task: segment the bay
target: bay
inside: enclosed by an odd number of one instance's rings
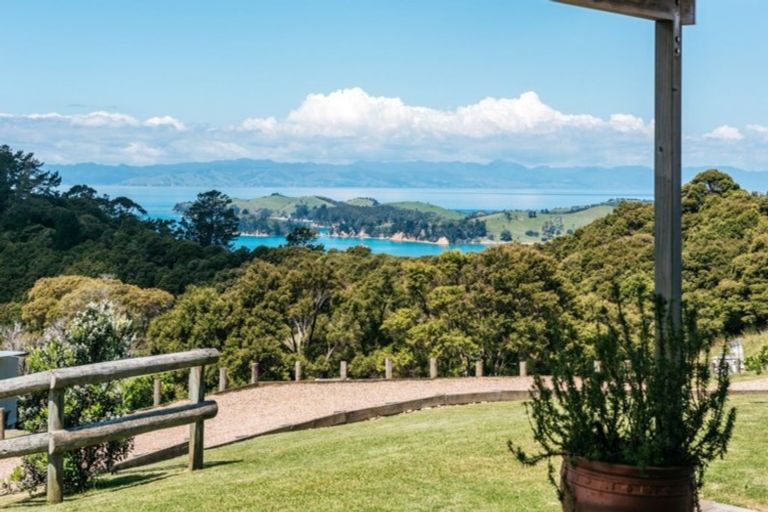
[[[382,203],[405,201],[419,201],[431,203],[446,208],[465,211],[536,210],[596,204],[617,198],[652,200],[652,195],[635,191],[621,190],[597,193],[585,190],[559,189],[476,189],[454,188],[318,188],[288,187],[257,188],[253,187],[221,187],[221,191],[234,198],[253,198],[278,193],[288,196],[307,196],[316,195],[342,201],[360,197],[371,197]],[[178,214],[172,211],[175,204],[194,200],[197,194],[210,189],[198,187],[155,187],[98,185],[93,187],[99,192],[113,197],[122,196],[128,197],[146,209],[148,216],[161,219],[178,219]],[[370,248],[372,252],[414,257],[438,254],[447,250],[480,251],[487,246],[480,244],[458,244],[443,246],[428,243],[360,238],[337,238],[321,233],[319,242],[327,249],[345,250],[351,247],[362,245]],[[263,237],[241,236],[235,240],[234,246],[252,249],[259,246],[276,247],[285,244],[285,237]]]

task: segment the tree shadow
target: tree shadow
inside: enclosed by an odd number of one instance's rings
[[[116,475],[99,479],[90,491],[83,493],[75,493],[65,494],[64,499],[68,502],[75,502],[82,499],[86,499],[94,493],[116,492],[160,481],[183,474],[187,468],[185,462],[166,466],[161,469],[153,468],[140,469],[142,468],[126,470]],[[45,505],[46,501],[45,490],[22,498],[16,501],[3,504],[3,509],[18,509]],[[208,462],[204,464],[203,470],[242,462],[243,459]]]

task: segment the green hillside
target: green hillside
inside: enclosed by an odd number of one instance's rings
[[[252,212],[260,210],[271,210],[275,216],[289,216],[293,214],[298,206],[303,205],[312,208],[323,206],[332,207],[336,204],[331,200],[314,196],[289,197],[279,194],[271,194],[273,195],[258,198],[248,199],[233,199],[233,203],[242,210],[246,209]]]
[[[352,206],[368,207],[372,207],[377,206],[380,204],[377,200],[369,197],[360,197],[347,200],[346,203]]]
[[[522,402],[440,408],[343,426],[268,436],[205,452],[206,466],[202,471],[187,472],[185,457],[107,477],[96,489],[80,495],[68,495],[60,506],[43,506],[44,495],[32,498],[22,495],[0,498],[0,505],[20,509],[109,512],[113,510],[172,511],[204,510],[315,511],[408,511],[461,510],[486,511],[515,510],[537,512],[561,510],[553,488],[547,482],[545,463],[534,467],[521,466],[508,451],[505,443],[511,439],[533,450],[528,422]],[[766,395],[733,397],[740,416],[727,457],[712,464],[701,497],[763,511],[768,500],[768,439],[759,428],[768,420],[768,408],[761,405]]]
[[[605,204],[590,207],[582,210],[573,212],[560,210],[553,210],[547,213],[522,211],[508,211],[495,213],[478,217],[478,219],[485,222],[488,233],[497,241],[501,240],[503,231],[509,231],[513,241],[528,243],[538,242],[555,236],[571,232],[609,214],[614,210],[615,206]]]
[[[454,220],[459,220],[467,217],[465,214],[457,211],[448,209],[429,203],[417,201],[404,201],[400,202],[386,203],[386,205],[400,209],[408,210],[412,210],[424,213],[432,213],[444,218]]]

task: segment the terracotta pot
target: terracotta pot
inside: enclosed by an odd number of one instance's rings
[[[646,468],[592,461],[579,457],[571,457],[563,460],[561,472],[561,485],[564,493],[563,512],[690,512],[694,510],[695,480],[694,467]]]

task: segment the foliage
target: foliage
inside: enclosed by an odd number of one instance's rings
[[[232,206],[232,201],[227,195],[215,190],[199,193],[196,200],[183,210],[183,218],[181,224],[181,230],[186,238],[196,242],[205,247],[209,246],[230,247],[232,240],[236,237],[238,228],[238,218]]]
[[[174,226],[164,221],[152,221],[143,219],[144,209],[125,197],[112,198],[101,196],[89,186],[77,185],[64,192],[58,191],[59,179],[56,173],[43,170],[42,164],[31,155],[0,145],[0,304],[0,323],[19,321],[17,304],[38,279],[64,274],[95,277],[109,275],[123,282],[146,288],[158,288],[174,293],[180,293],[190,284],[212,281],[219,272],[236,267],[254,256],[246,250],[228,251],[219,247],[203,247],[195,242],[177,239]]]
[[[63,330],[49,330],[45,344],[31,351],[27,359],[28,371],[35,372],[112,360],[125,357],[133,336],[131,322],[116,311],[110,302],[90,303],[69,322]],[[64,426],[69,427],[114,418],[126,412],[120,387],[115,383],[79,386],[66,389],[64,400]],[[92,485],[95,476],[108,470],[114,463],[124,459],[132,448],[132,438],[121,441],[114,441],[66,453],[64,460],[64,488],[68,491],[81,491]],[[25,396],[19,402],[19,424],[22,429],[35,432],[46,429],[48,413],[47,393],[38,393]],[[21,486],[31,492],[45,482],[47,473],[47,459],[43,453],[22,458]]]
[[[60,321],[67,321],[74,314],[80,311],[89,303],[110,301],[124,314],[130,318],[137,332],[143,332],[152,318],[169,309],[173,302],[173,296],[165,291],[157,289],[147,289],[123,283],[113,278],[94,278],[83,276],[62,275],[38,280],[28,293],[27,298],[21,309],[21,317],[27,329],[38,333]],[[133,352],[141,346],[133,346]]]
[[[286,242],[288,246],[299,247],[306,247],[311,249],[322,250],[324,245],[316,243],[319,235],[318,232],[312,229],[304,227],[295,227],[286,237]]]
[[[768,345],[766,345],[761,348],[759,352],[751,356],[747,357],[745,364],[748,370],[756,372],[758,374],[762,374],[762,372],[768,368]]]
[[[637,291],[636,323],[629,320],[617,287],[614,292],[614,312],[601,311],[597,332],[587,344],[595,351],[591,355],[567,328],[552,332],[559,346],[550,377],[545,378],[537,374],[528,409],[534,436],[543,451],[532,456],[510,441],[509,446],[520,462],[533,465],[543,459],[550,459],[550,480],[557,486],[552,474],[551,457],[583,457],[592,460],[643,467],[663,467],[688,466],[696,469],[698,489],[703,483],[703,473],[711,461],[724,455],[734,427],[736,411],[727,405],[729,378],[727,363],[722,359],[716,372],[714,389],[709,389],[712,373],[709,362],[710,339],[698,330],[695,315],[688,309],[681,329],[673,326],[661,301],[656,300],[655,315],[650,318],[645,306],[651,299],[642,287]],[[594,360],[600,361],[599,367],[595,367]]]

